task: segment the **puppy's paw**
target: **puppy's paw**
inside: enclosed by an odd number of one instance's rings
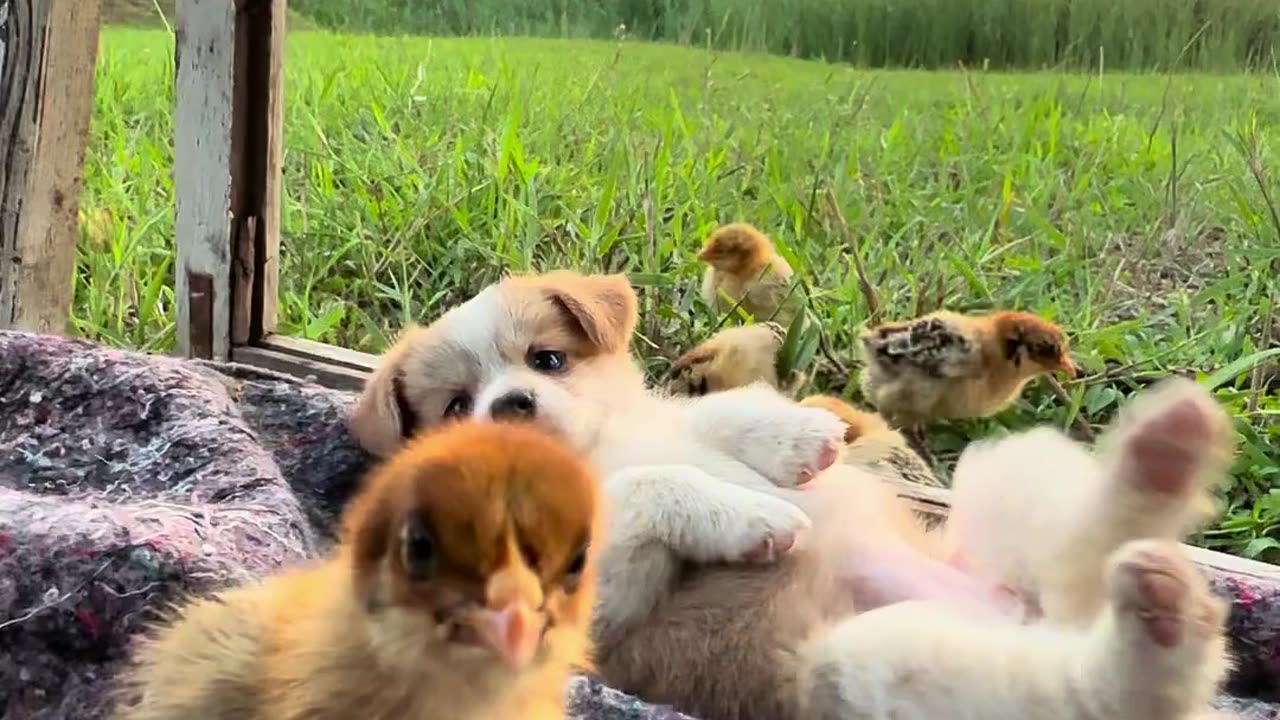
[[[740,458],[777,487],[794,487],[802,485],[836,463],[844,446],[846,423],[826,409],[789,404],[776,416],[777,430],[773,436],[762,442],[742,448]]]
[[[1163,383],[1136,400],[1117,426],[1113,452],[1119,468],[1118,479],[1139,494],[1158,501],[1185,498],[1208,489],[1208,485],[1222,476],[1231,453],[1232,434],[1228,416],[1205,389],[1190,380],[1178,379]]]
[[[1223,603],[1213,597],[1206,581],[1173,541],[1142,540],[1128,543],[1115,552],[1110,563],[1109,589],[1112,601],[1122,622],[1136,623],[1155,652],[1167,651],[1191,643],[1203,643],[1222,632],[1224,613]]]
[[[732,510],[732,515],[726,524],[722,561],[734,563],[738,562],[760,564],[775,562],[794,548],[802,535],[811,525],[809,518],[801,509],[790,503],[764,494],[754,493],[742,498]]]

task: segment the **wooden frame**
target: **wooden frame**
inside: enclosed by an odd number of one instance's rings
[[[281,176],[284,98],[285,0],[179,0],[177,4],[175,182],[177,201],[177,261],[178,353],[187,357],[240,362],[313,378],[322,384],[341,389],[358,389],[376,361],[374,356],[319,343],[276,335],[281,215]]]
[[[42,333],[66,334],[74,293],[74,279],[84,161],[93,104],[100,21],[99,0],[0,0],[0,189],[0,328]]]

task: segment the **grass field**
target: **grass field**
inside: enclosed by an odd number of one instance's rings
[[[1280,82],[1274,75],[1230,76],[1085,75],[862,71],[814,62],[629,42],[351,37],[303,31],[289,37],[281,320],[284,332],[377,353],[408,320],[427,321],[509,269],[566,267],[630,272],[647,296],[640,348],[656,374],[720,320],[695,300],[695,247],[717,223],[745,218],[774,233],[784,253],[818,290],[816,302],[840,364],[854,368],[853,340],[870,311],[851,269],[856,249],[888,315],[902,317],[940,306],[967,310],[1011,305],[1048,314],[1068,327],[1087,377],[1067,387],[1067,402],[1037,384],[1016,406],[992,420],[939,427],[931,440],[941,457],[952,457],[966,439],[1045,422],[1069,428],[1105,423],[1126,394],[1166,372],[1201,372],[1238,417],[1243,449],[1229,488],[1230,518],[1197,542],[1256,557],[1280,559],[1280,382],[1275,367],[1280,327],[1280,219],[1267,201],[1280,202]],[[104,36],[84,201],[85,227],[74,317],[81,333],[115,344],[164,351],[173,344],[172,50],[165,32],[111,29]],[[817,386],[840,391],[841,373],[826,361],[818,369]],[[830,208],[833,200],[848,222],[847,234]]]

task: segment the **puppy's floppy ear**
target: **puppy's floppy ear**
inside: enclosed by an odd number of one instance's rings
[[[404,381],[405,365],[412,356],[413,342],[420,332],[420,328],[408,328],[396,343],[381,359],[378,366],[366,381],[363,391],[356,403],[349,424],[354,437],[366,451],[378,457],[387,457],[400,447],[402,443],[418,429],[418,420],[405,394]]]
[[[580,328],[589,341],[606,353],[627,352],[637,320],[637,297],[628,278],[622,274],[598,275],[582,275],[562,270],[542,276],[541,281],[553,302],[566,312]]]

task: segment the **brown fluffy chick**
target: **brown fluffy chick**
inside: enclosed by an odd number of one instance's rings
[[[1070,356],[1067,335],[1056,325],[1033,314],[1008,311],[982,316],[966,316],[941,310],[908,322],[888,323],[866,330],[861,337],[865,364],[862,385],[864,396],[892,423],[900,427],[934,420],[985,417],[997,413],[1016,399],[1031,379],[1058,370],[1073,376],[1078,372]]]
[[[769,322],[726,328],[678,358],[667,373],[667,389],[672,395],[699,396],[762,382],[789,394],[805,379],[800,374],[787,380],[785,389],[781,387],[777,369],[777,354],[783,343],[786,331],[781,325]]]
[[[702,284],[702,298],[722,313],[727,312],[737,304],[759,321],[774,321],[787,327],[806,304],[802,287],[791,290],[794,273],[787,261],[777,253],[772,241],[756,227],[746,223],[732,223],[718,228],[708,236],[696,258],[708,265]]]
[[[498,718],[563,719],[566,687],[572,668],[588,666],[588,627],[594,600],[594,553],[589,552],[597,521],[597,475],[569,449],[531,426],[463,421],[420,436],[374,471],[345,514],[342,540],[331,558],[318,566],[289,572],[191,604],[142,648],[124,692],[141,701],[118,715],[125,720],[340,720],[361,719],[486,720]]]

